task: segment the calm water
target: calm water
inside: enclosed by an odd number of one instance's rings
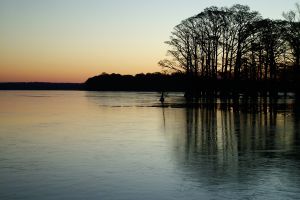
[[[96,92],[69,91],[0,91],[0,199],[298,199],[300,195],[300,113],[295,106],[295,101],[292,94],[275,101],[261,98],[253,100],[241,97],[238,104],[234,101],[202,99],[199,106],[184,106],[184,97],[181,93],[168,94],[165,107],[160,107],[158,101],[160,95],[156,93]]]

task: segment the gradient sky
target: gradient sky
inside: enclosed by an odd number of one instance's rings
[[[294,9],[297,0],[199,0],[0,0],[0,82],[23,81],[75,82],[83,82],[89,77],[105,72],[109,73],[134,74],[142,72],[153,72],[161,70],[157,62],[165,57],[167,47],[164,43],[169,37],[174,26],[184,19],[200,12],[208,6],[231,6],[236,3],[249,5],[252,9],[260,12],[264,18],[281,19],[282,12]]]

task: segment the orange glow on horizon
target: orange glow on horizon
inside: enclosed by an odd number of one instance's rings
[[[188,3],[184,1],[137,1],[78,1],[11,1],[0,1],[0,82],[83,82],[90,77],[103,73],[135,74],[162,71],[157,63],[165,57],[168,47],[164,42],[168,40],[172,29],[183,20],[200,12],[206,8],[212,6],[212,1],[200,1],[194,0]],[[272,3],[272,9],[269,9],[269,2],[259,2],[251,1],[247,2],[252,9],[259,11],[268,18],[280,18],[283,11],[294,9],[294,1],[290,0],[283,1],[275,0]],[[242,0],[234,1],[223,1],[219,0],[213,4],[220,6],[230,6],[236,3],[244,4]]]
[[[138,67],[133,67],[129,68],[125,67],[121,68],[113,67],[104,68],[107,70],[101,70],[101,67],[89,68],[86,69],[78,67],[74,68],[70,67],[66,67],[40,68],[34,68],[24,67],[17,70],[10,70],[10,67],[6,68],[0,66],[1,70],[0,77],[0,82],[47,82],[70,83],[81,83],[85,82],[89,78],[98,75],[102,73],[110,73],[127,74],[134,75],[138,73],[146,73],[151,72],[149,73],[160,71],[158,66],[157,69],[159,70],[151,70],[151,68],[147,68],[143,69]]]

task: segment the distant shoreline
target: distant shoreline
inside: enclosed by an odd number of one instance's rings
[[[0,90],[85,90],[85,86],[84,83],[60,83],[42,82],[0,82]]]

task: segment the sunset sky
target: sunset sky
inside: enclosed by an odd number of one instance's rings
[[[0,82],[30,81],[65,82],[83,82],[89,77],[105,72],[109,73],[134,74],[142,72],[153,72],[162,70],[157,63],[166,56],[167,45],[163,43],[168,39],[174,26],[184,19],[200,12],[208,6],[231,6],[236,3],[249,5],[252,9],[260,12],[262,16],[274,19],[281,19],[282,12],[294,9],[297,0],[199,0],[0,0]]]

